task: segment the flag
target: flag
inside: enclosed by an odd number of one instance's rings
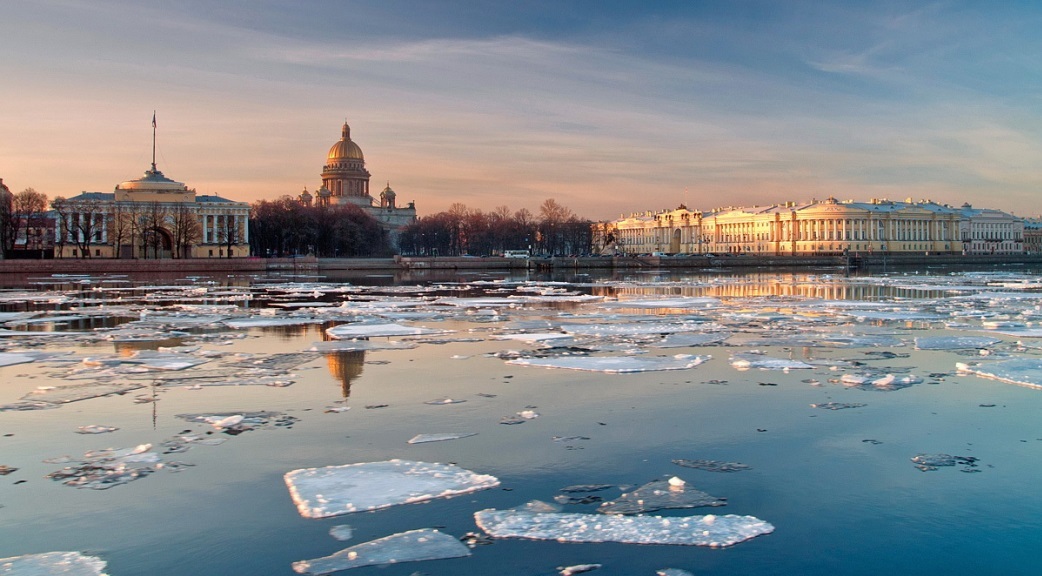
[[[156,116],[155,111],[153,115],[152,124],[153,128],[156,128],[157,124],[156,123]]]

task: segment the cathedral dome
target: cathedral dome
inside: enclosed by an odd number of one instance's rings
[[[350,126],[345,122],[342,129],[342,138],[330,148],[327,159],[330,163],[346,160],[364,160],[363,154],[359,146],[350,139]]]

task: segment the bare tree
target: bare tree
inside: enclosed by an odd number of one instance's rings
[[[14,217],[13,196],[7,188],[0,183],[0,258],[7,257],[9,250],[9,246],[13,246],[16,229],[13,221]]]
[[[78,200],[70,205],[69,222],[69,228],[72,232],[72,239],[78,248],[80,258],[91,258],[90,252],[91,246],[101,241],[103,235],[104,211],[99,200],[92,198],[87,198],[83,200]]]
[[[161,258],[163,254],[164,235],[167,231],[164,226],[167,216],[167,209],[158,202],[148,202],[138,219],[144,257],[148,258],[150,249],[153,258]]]
[[[56,235],[57,257],[64,257],[64,250],[72,235],[72,231],[70,219],[70,206],[68,200],[61,196],[57,196],[52,200],[51,205],[57,216],[56,227]]]
[[[176,258],[186,258],[190,256],[190,249],[201,236],[202,229],[199,223],[197,215],[187,203],[178,203],[173,209],[172,239]]]
[[[226,214],[217,216],[217,243],[223,247],[226,257],[232,257],[233,249],[236,245],[242,243],[243,237],[241,220],[231,215]]]
[[[108,237],[113,246],[113,258],[120,258],[124,257],[123,247],[127,245],[131,246],[131,253],[134,242],[134,233],[136,229],[136,211],[132,202],[115,201],[112,207],[108,224]]]

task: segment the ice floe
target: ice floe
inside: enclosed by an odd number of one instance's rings
[[[1036,358],[1015,358],[996,362],[988,363],[962,362],[956,363],[957,370],[961,373],[967,373],[1004,382],[1036,388],[1042,388],[1042,359]]]
[[[677,465],[684,467],[698,469],[713,472],[722,472],[726,473],[752,469],[749,465],[736,462],[730,462],[702,459],[675,459],[671,461]]]
[[[668,545],[690,545],[714,547],[730,546],[773,531],[773,525],[753,516],[725,515],[713,515],[678,517],[608,515],[573,513],[486,509],[474,513],[477,525],[495,538],[518,538],[590,543],[607,542]]]
[[[367,566],[464,557],[471,555],[470,549],[455,538],[434,529],[421,529],[396,534],[356,545],[326,557],[309,560],[294,562],[292,566],[294,571],[300,574],[327,574],[338,571]]]
[[[474,473],[454,465],[393,459],[388,461],[372,462],[296,470],[286,473],[284,478],[293,500],[302,516],[309,518],[321,518],[362,511],[379,509],[401,504],[421,502],[436,498],[449,497],[499,486],[499,480],[493,476]]]
[[[332,338],[343,339],[400,336],[412,336],[436,334],[451,332],[447,330],[439,330],[417,327],[412,327],[391,323],[382,324],[343,324],[326,329],[326,334]]]
[[[916,337],[914,341],[916,349],[923,350],[958,350],[987,348],[1001,342],[1000,339],[985,337],[961,336],[936,336],[934,337]]]
[[[105,572],[106,562],[94,556],[85,555],[79,552],[46,552],[48,553],[29,554],[5,558],[0,558],[0,575],[9,576],[106,576]]]
[[[816,367],[807,363],[791,359],[775,358],[770,357],[763,354],[750,352],[746,353],[733,354],[730,361],[731,365],[739,370],[757,369],[770,370],[811,369]]]
[[[686,355],[682,354],[667,358],[654,358],[623,356],[532,358],[519,358],[506,361],[507,364],[523,366],[566,369],[610,373],[630,373],[655,371],[683,370],[692,368],[701,364],[708,360],[709,356]]]
[[[684,509],[688,508],[726,506],[726,500],[714,496],[686,485],[686,482],[676,477],[666,480],[658,480],[650,482],[631,491],[623,493],[618,499],[603,503],[597,511],[604,514],[642,514],[663,509]]]
[[[455,433],[432,433],[418,434],[406,442],[409,444],[417,444],[444,441],[459,439],[476,435],[478,433],[470,432],[459,432]]]

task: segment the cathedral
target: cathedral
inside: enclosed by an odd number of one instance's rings
[[[396,244],[397,235],[402,228],[416,220],[416,209],[413,201],[404,206],[398,206],[395,193],[388,184],[380,193],[377,200],[370,193],[370,173],[366,170],[364,156],[361,149],[351,138],[349,125],[345,122],[342,128],[342,137],[329,150],[321,173],[322,185],[313,195],[305,188],[299,197],[300,202],[306,205],[337,205],[352,204],[362,209],[375,219],[390,234],[392,242]]]

